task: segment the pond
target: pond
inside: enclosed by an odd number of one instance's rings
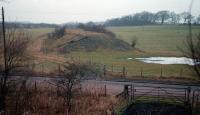
[[[146,63],[161,64],[183,64],[193,66],[194,64],[192,59],[191,58],[181,57],[149,57],[147,58],[135,58],[135,59]],[[132,60],[134,58],[127,58],[128,60]]]

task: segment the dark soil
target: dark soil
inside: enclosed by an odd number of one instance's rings
[[[153,103],[136,103],[134,104],[133,104],[126,109],[122,115],[191,115],[190,110],[183,106],[181,106],[170,104]]]

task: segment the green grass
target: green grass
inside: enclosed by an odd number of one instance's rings
[[[141,69],[142,67],[144,77],[153,77],[151,78],[159,77],[161,74],[161,67],[163,72],[164,73],[162,73],[164,77],[175,77],[179,79],[183,78],[193,78],[194,74],[193,73],[192,68],[186,65],[169,65],[151,64],[147,64],[134,59],[135,60],[127,60],[128,57],[136,58],[139,57],[162,56],[182,56],[182,54],[178,48],[178,47],[183,48],[185,48],[183,44],[188,32],[188,27],[186,26],[169,26],[163,25],[165,26],[147,26],[125,27],[110,27],[108,28],[119,36],[119,38],[131,44],[131,40],[135,35],[138,39],[138,43],[139,42],[136,47],[139,49],[144,51],[145,52],[131,51],[124,52],[105,50],[100,50],[93,52],[74,52],[72,53],[73,57],[80,57],[82,61],[88,61],[90,60],[94,62],[103,64],[107,65],[107,68],[111,70],[112,64],[114,68],[114,71],[122,71],[122,68],[125,67],[129,78],[133,78],[133,76],[140,76],[141,74]],[[199,31],[200,33],[200,26],[196,27],[193,27],[193,34],[196,35]],[[182,76],[180,75],[181,71],[183,71]]]
[[[86,52],[88,53],[82,52],[74,52],[70,55],[66,56],[68,57],[72,55],[73,57],[77,57],[77,58],[74,59],[78,61],[78,57],[79,57],[82,62],[89,62],[91,59],[91,62],[102,64],[107,66],[107,69],[112,70],[111,68],[113,65],[113,70],[116,72],[122,72],[124,66],[125,67],[126,67],[127,74],[129,78],[138,77],[136,76],[141,76],[141,67],[143,70],[143,76],[151,78],[150,77],[154,78],[156,77],[160,77],[161,73],[161,66],[162,68],[163,73],[163,77],[183,77],[188,78],[192,76],[193,76],[193,74],[190,67],[189,67],[185,65],[162,65],[162,66],[159,64],[147,64],[134,59],[135,60],[128,60],[125,58],[130,57],[134,58],[139,57],[141,57],[145,55],[147,56],[146,54],[142,54],[136,51],[123,52],[107,51],[103,50],[105,51],[100,50],[102,51],[90,52]],[[183,76],[180,76],[181,70],[183,71]]]
[[[30,35],[32,40],[33,40],[39,37],[40,36],[45,34],[48,33],[52,32],[54,29],[55,28],[37,28],[35,29],[26,29],[26,32]]]
[[[34,69],[36,70],[34,71],[41,72],[50,73],[58,69],[58,65],[59,64],[48,61],[44,61],[36,65]]]
[[[149,78],[155,78],[160,76],[161,72],[161,66],[163,71],[163,76],[167,78],[171,77],[175,77],[179,79],[186,78],[194,78],[194,75],[190,66],[184,65],[169,65],[151,64],[147,64],[134,59],[132,60],[127,60],[128,57],[136,58],[139,57],[163,56],[182,56],[182,54],[177,47],[184,47],[183,43],[186,38],[188,31],[188,26],[176,26],[165,25],[161,26],[143,26],[121,27],[108,27],[108,29],[114,32],[121,39],[129,43],[131,43],[132,38],[135,36],[138,38],[138,43],[135,47],[145,52],[134,51],[136,50],[131,51],[121,52],[120,51],[104,50],[101,49],[93,52],[73,52],[70,54],[66,54],[66,58],[71,56],[76,58],[73,58],[78,61],[80,56],[80,60],[84,62],[89,61],[93,62],[107,65],[107,68],[111,70],[111,66],[113,65],[113,69],[118,72],[122,71],[122,68],[125,67],[129,78],[132,78],[141,75],[141,67],[143,70],[143,76]],[[46,33],[52,31],[52,29],[32,29],[34,30],[29,30],[37,36],[42,35],[41,33]],[[200,30],[200,26],[195,26],[197,27],[193,27],[193,34],[196,35]],[[181,69],[183,72],[181,77],[180,75]]]
[[[111,27],[107,28],[109,29],[115,33],[121,39],[131,44],[133,37],[136,37],[138,40],[138,45],[137,43],[136,47],[148,53],[150,53],[156,55],[164,55],[168,56],[172,55],[176,55],[180,56],[181,54],[179,50],[178,51],[178,47],[182,48],[184,44],[183,44],[186,37],[188,33],[188,27],[186,26],[178,26],[164,25],[162,26],[141,26],[121,27]],[[193,27],[193,34],[196,35],[199,31],[200,33],[200,26],[195,26],[197,27]]]

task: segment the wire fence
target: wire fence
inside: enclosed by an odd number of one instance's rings
[[[181,88],[173,87],[166,87],[158,86],[160,87],[150,86],[136,86],[133,84],[131,85],[124,85],[124,91],[117,95],[117,97],[121,97],[125,99],[127,103],[125,109],[121,111],[127,112],[126,111],[126,110],[136,103],[140,102],[153,103],[163,103],[175,105],[185,106],[188,110],[189,111],[191,111],[191,114],[195,115],[199,115],[200,111],[200,99],[199,101],[200,95],[200,89],[191,89],[191,87],[185,87]],[[139,113],[138,115],[140,115]]]
[[[79,63],[90,65],[92,66],[92,68],[97,70],[99,75],[104,76],[113,76],[117,77],[134,78],[159,78],[164,79],[168,78],[177,79],[189,79],[194,80],[194,77],[191,77],[195,74],[192,74],[192,70],[191,70],[185,66],[178,66],[179,68],[174,67],[172,68],[168,66],[162,65],[157,65],[150,67],[152,66],[147,65],[147,66],[143,64],[142,66],[133,65],[129,64],[124,65],[119,62],[111,62],[113,61],[107,62],[109,61],[104,62],[99,58],[82,58],[78,56],[76,57],[70,56],[63,58],[66,59],[62,62],[56,63],[49,62],[48,60],[46,61],[41,61],[41,63],[29,63],[31,64],[26,67],[32,70],[35,68],[40,71],[39,72],[39,73],[43,73],[44,76],[47,72],[48,73],[54,74],[52,73],[55,72],[56,69],[58,71],[61,65],[64,64],[64,61]],[[176,70],[173,69],[175,68]]]

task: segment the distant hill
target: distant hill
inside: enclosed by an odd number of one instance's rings
[[[64,53],[66,53],[72,51],[94,51],[98,49],[108,49],[113,50],[126,51],[132,49],[131,45],[123,41],[116,38],[116,37],[106,33],[103,33],[91,31],[86,31],[82,29],[67,29],[65,30],[65,34],[63,37],[57,38],[48,38],[48,35],[46,35],[45,42],[46,49],[44,50],[51,51],[58,51]]]

